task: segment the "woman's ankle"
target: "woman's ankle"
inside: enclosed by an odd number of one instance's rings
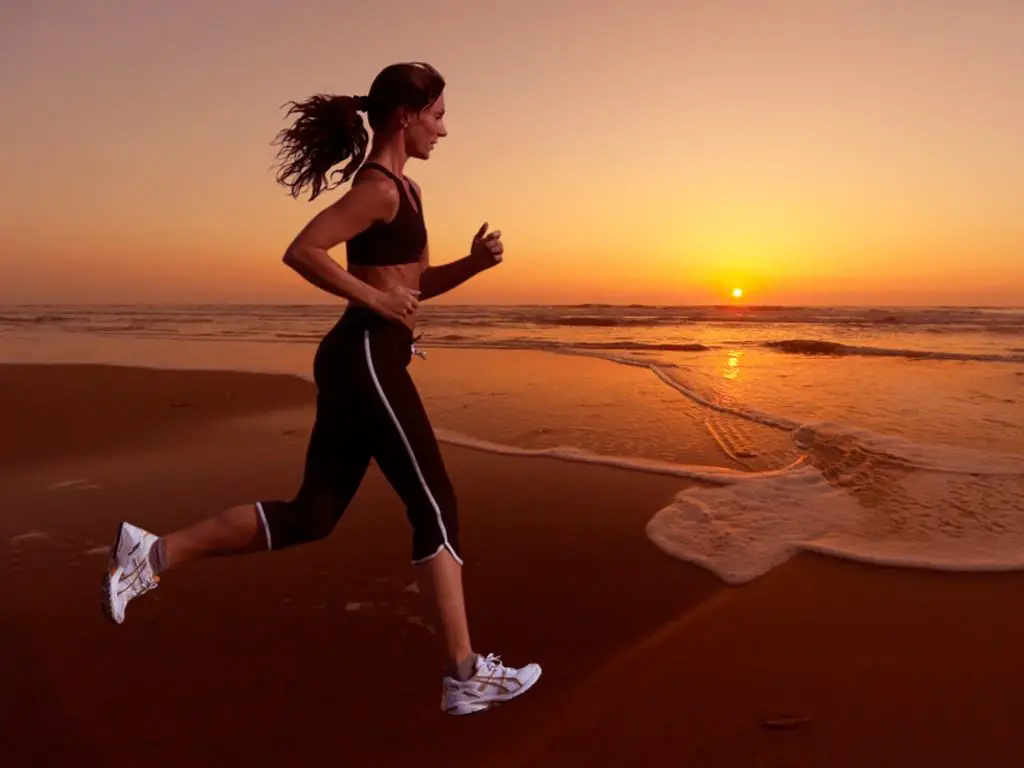
[[[470,679],[473,675],[476,667],[477,655],[474,651],[469,654],[457,662],[449,661],[446,668],[446,674],[456,680],[463,681]]]
[[[151,548],[149,554],[149,562],[155,574],[159,574],[167,570],[169,566],[165,539],[161,536]]]

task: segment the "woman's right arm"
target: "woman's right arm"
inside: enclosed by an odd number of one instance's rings
[[[394,217],[400,203],[396,186],[391,182],[383,183],[372,179],[355,185],[337,201],[314,217],[295,238],[284,254],[283,262],[309,282],[322,290],[356,303],[376,309],[385,293],[357,278],[335,261],[327,252],[333,247],[354,237],[377,221],[388,221]]]

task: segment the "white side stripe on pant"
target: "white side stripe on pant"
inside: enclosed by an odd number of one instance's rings
[[[262,503],[256,501],[255,505],[265,536],[268,551],[272,551],[273,548],[272,543],[272,539],[270,530]]]
[[[372,359],[369,331],[364,331],[364,342],[366,358],[369,371],[379,395],[384,405],[396,427],[409,456],[416,474],[427,497],[435,512],[437,523],[441,532],[443,541],[442,547],[448,550],[457,563],[463,566],[463,562],[449,542],[446,529],[443,522],[441,511],[424,477],[412,448],[400,423],[387,398],[375,371]],[[440,547],[434,555],[417,562],[424,562],[439,553],[441,549]]]

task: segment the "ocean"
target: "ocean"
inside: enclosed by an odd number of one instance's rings
[[[651,510],[645,529],[653,547],[711,570],[733,585],[759,577],[803,549],[880,564],[959,570],[1004,570],[1024,567],[1024,309],[976,307],[884,308],[606,306],[426,306],[422,310],[418,346],[427,358],[414,358],[411,368],[441,440],[484,450],[607,464],[684,477],[679,494],[660,510]],[[0,306],[0,362],[80,362],[284,373],[310,378],[314,346],[340,315],[341,305],[298,306]]]

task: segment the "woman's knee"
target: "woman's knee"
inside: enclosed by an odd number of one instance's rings
[[[445,549],[461,564],[462,560],[459,525],[458,502],[453,492],[448,491],[434,497],[433,503],[408,509],[408,515],[413,527],[412,556],[413,563],[422,563],[431,559]]]
[[[300,492],[292,501],[274,501],[261,503],[270,548],[276,550],[316,541],[328,537],[334,530],[344,510],[338,508],[338,504],[330,495]]]

